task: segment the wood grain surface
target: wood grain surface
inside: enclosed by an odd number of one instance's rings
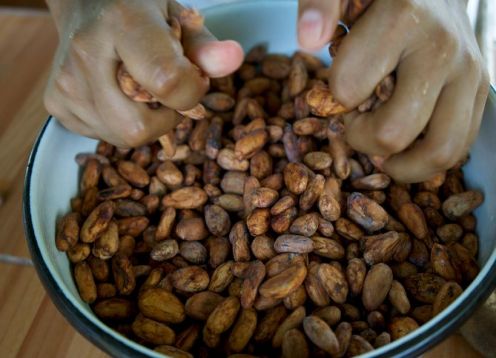
[[[25,244],[21,212],[21,202],[23,179],[27,157],[36,135],[45,119],[47,114],[42,104],[43,89],[46,81],[57,39],[56,33],[48,14],[43,12],[9,11],[0,11],[0,186],[0,193],[6,196],[3,204],[0,208],[0,358],[19,357],[87,357],[96,358],[107,356],[75,331],[56,309],[45,292],[33,267],[29,265],[29,254]],[[477,353],[469,346],[461,336],[456,334],[423,356],[428,358],[478,357]]]

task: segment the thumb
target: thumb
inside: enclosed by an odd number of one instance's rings
[[[299,0],[298,17],[298,40],[301,47],[307,50],[317,50],[329,43],[341,17],[342,9],[341,2],[344,6],[349,1],[331,0]]]
[[[241,66],[243,60],[244,54],[240,44],[232,40],[218,41],[204,26],[198,27],[183,26],[182,31],[182,43],[186,57],[202,69],[202,71],[212,78],[221,77],[231,74]],[[181,18],[181,13],[187,9],[175,1],[169,2],[169,15],[177,18]]]
[[[241,65],[244,56],[242,48],[237,42],[230,40],[224,41],[209,41],[195,42],[191,48],[191,52],[187,52],[189,58],[201,68],[210,78],[215,78],[227,76],[237,70]]]

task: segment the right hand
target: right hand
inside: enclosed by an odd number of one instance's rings
[[[373,2],[353,26],[350,32],[343,40],[333,61],[328,81],[329,87],[335,99],[347,108],[355,108],[368,99],[382,79],[392,72],[396,72],[396,84],[390,99],[373,111],[366,113],[352,112],[345,117],[346,140],[353,149],[363,153],[386,158],[383,164],[384,171],[397,181],[411,183],[428,180],[438,173],[449,169],[465,156],[478,133],[489,88],[489,76],[466,12],[466,0],[441,1],[423,0],[382,0]],[[341,0],[299,0],[299,41],[306,49],[315,49],[327,45],[344,10],[341,6],[345,4],[370,4],[370,0],[345,1]]]
[[[132,0],[47,0],[59,33],[59,44],[44,99],[46,108],[68,129],[86,136],[101,139],[121,147],[134,147],[156,139],[175,127],[181,117],[175,110],[189,110],[199,102],[208,89],[209,81],[194,66],[199,67],[205,75],[212,78],[225,76],[235,71],[243,61],[243,52],[240,45],[233,41],[218,41],[204,28],[200,31],[183,30],[183,44],[173,36],[167,23],[168,16],[178,16],[183,7],[173,0],[150,0],[146,1]],[[117,66],[123,61],[132,77],[165,106],[157,110],[150,110],[146,104],[132,101],[121,90],[116,79]]]

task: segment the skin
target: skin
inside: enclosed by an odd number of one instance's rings
[[[121,147],[135,147],[155,139],[174,128],[181,118],[175,110],[185,110],[194,107],[208,90],[209,80],[193,67],[195,63],[209,77],[222,77],[236,70],[242,62],[243,52],[239,44],[233,41],[218,41],[205,28],[201,31],[183,31],[183,47],[174,37],[166,21],[171,16],[178,16],[182,7],[174,1],[158,0],[49,0],[48,4],[56,24],[60,41],[45,94],[45,104],[49,112],[57,117],[65,127],[83,135],[104,140]],[[121,92],[116,79],[117,66],[120,61],[124,62],[130,74],[145,88],[167,107],[151,111],[146,104],[133,102]]]
[[[347,141],[354,149],[368,154],[386,157],[383,169],[397,181],[416,182],[428,179],[440,171],[450,168],[465,155],[477,136],[489,88],[489,78],[466,13],[466,2],[459,0],[375,0],[365,13],[360,17],[342,43],[334,60],[328,85],[338,101],[348,108],[355,108],[367,99],[381,79],[396,69],[396,88],[390,100],[373,112],[361,114],[352,111],[345,119]],[[303,48],[317,49],[327,44],[331,38],[341,13],[339,1],[300,0],[299,5],[299,41]],[[426,133],[422,139],[416,139],[426,128]]]
[[[331,70],[329,85],[336,99],[348,108],[354,108],[366,100],[385,76],[396,70],[396,88],[390,100],[371,113],[350,112],[345,118],[347,140],[353,148],[365,153],[385,157],[384,170],[398,181],[413,182],[425,180],[452,166],[465,154],[477,135],[489,87],[488,75],[465,11],[465,0],[375,0],[365,13],[360,17],[342,43]],[[243,60],[243,50],[235,41],[218,41],[206,30],[184,33],[183,47],[173,36],[166,22],[169,16],[177,16],[182,7],[173,0],[48,0],[58,30],[60,42],[45,95],[45,105],[68,129],[90,137],[99,138],[122,147],[137,146],[155,139],[173,128],[181,119],[175,110],[191,109],[208,90],[208,79],[193,68],[195,63],[209,77],[222,77],[235,71]],[[338,0],[299,0],[298,37],[302,49],[314,50],[327,46],[343,13],[342,2]],[[132,102],[120,91],[115,78],[117,65],[121,60],[125,63],[131,75],[167,107],[151,111],[145,104]],[[416,138],[425,130],[422,140]]]

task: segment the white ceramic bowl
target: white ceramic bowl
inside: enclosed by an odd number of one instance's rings
[[[77,193],[79,169],[74,160],[76,153],[94,151],[96,141],[68,132],[54,118],[49,118],[38,137],[31,154],[25,180],[24,205],[24,220],[27,239],[35,266],[42,281],[56,306],[73,326],[91,341],[109,354],[121,357],[160,357],[157,353],[126,338],[102,323],[80,298],[71,276],[70,266],[65,254],[58,252],[54,244],[56,218],[70,210],[69,200]],[[496,92],[492,88],[484,115],[484,119],[478,140],[472,149],[471,159],[465,169],[468,186],[482,190],[485,195],[485,202],[476,212],[480,242],[479,262],[482,271],[460,297],[446,310],[412,333],[367,355],[368,357],[405,356],[411,357],[421,353],[441,340],[457,328],[488,295],[494,287],[496,275],[495,228],[496,198],[496,140]],[[246,50],[261,42],[266,42],[271,52],[291,53],[297,49],[296,36],[296,3],[292,1],[248,1],[210,8],[205,11],[207,27],[220,38],[238,40]]]

